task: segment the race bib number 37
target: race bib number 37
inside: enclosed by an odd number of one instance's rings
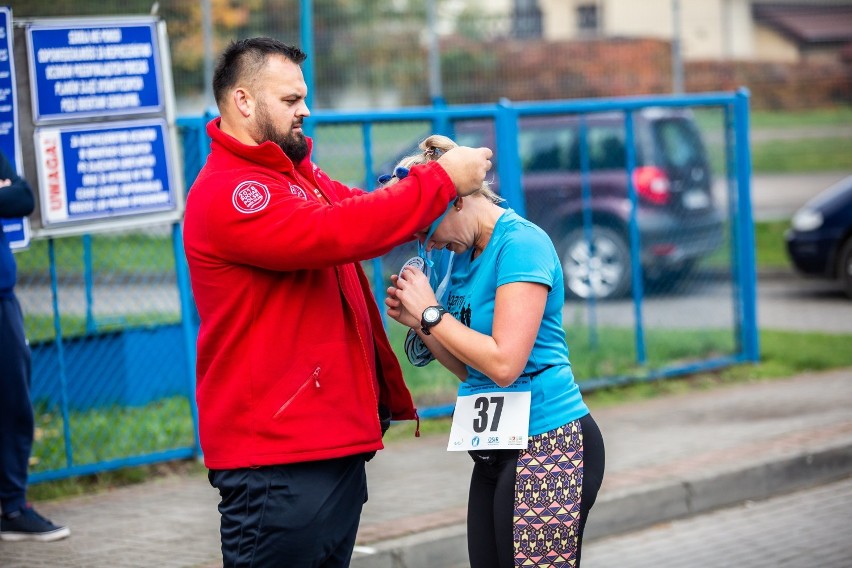
[[[463,385],[456,403],[447,451],[459,451],[497,449],[526,449],[528,435],[530,406],[530,380],[525,378],[518,380],[509,387],[484,386],[472,387]]]

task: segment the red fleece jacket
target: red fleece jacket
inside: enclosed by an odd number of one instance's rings
[[[415,419],[417,413],[383,329],[380,314],[358,261],[382,255],[440,216],[457,194],[451,179],[437,162],[412,168],[408,177],[393,186],[367,193],[332,180],[307,158],[295,166],[274,142],[248,147],[220,130],[218,118],[206,126],[212,139],[211,152],[188,195],[184,225],[184,244],[200,323],[197,350],[197,398],[201,446],[209,469],[226,469],[327,459],[382,449],[377,406],[380,401],[391,410],[394,419]]]

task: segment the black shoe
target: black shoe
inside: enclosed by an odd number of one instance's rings
[[[37,512],[29,505],[19,511],[0,517],[0,540],[7,541],[31,541],[48,542],[63,539],[70,535],[69,527],[57,526]]]

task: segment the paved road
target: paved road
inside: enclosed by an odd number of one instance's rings
[[[852,477],[841,481],[757,502],[747,502],[743,505],[673,522],[661,524],[629,534],[591,541],[583,551],[583,568],[724,568],[733,566],[744,568],[814,567],[825,568],[849,568],[852,564],[852,542],[850,530],[852,526]]]
[[[809,279],[795,275],[790,278],[774,279],[766,279],[758,282],[758,327],[762,329],[773,329],[835,333],[852,333],[852,301],[843,294],[837,285],[831,282]]]
[[[798,331],[814,331],[830,333],[852,333],[852,302],[831,282],[803,278],[791,273],[787,276],[758,278],[757,316],[759,328]],[[644,329],[734,329],[736,309],[732,282],[716,277],[697,274],[694,279],[673,292],[647,295],[642,302],[642,321]],[[590,321],[596,321],[598,326],[631,327],[635,325],[636,319],[633,301],[629,298],[616,301],[600,302],[594,305],[583,302],[567,302],[564,311],[564,320],[568,326],[586,325]]]
[[[761,174],[752,176],[752,209],[755,220],[762,221],[789,219],[797,209],[813,196],[852,173],[848,171],[771,174]],[[717,178],[714,188],[714,193],[718,204],[722,205],[727,202],[727,180]]]

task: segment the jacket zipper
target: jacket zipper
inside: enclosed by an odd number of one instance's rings
[[[278,410],[273,416],[273,419],[277,419],[303,391],[307,389],[311,384],[313,382],[316,388],[320,388],[320,383],[318,379],[321,368],[317,366],[309,377],[298,389]]]
[[[356,320],[354,327],[359,339],[359,345],[362,358],[369,378],[370,375],[370,363],[365,348],[364,338]],[[377,421],[381,423],[381,418],[378,411],[379,395],[375,390],[372,380],[369,379],[370,389],[374,397]],[[344,282],[342,282],[344,275],[339,267],[334,267],[338,275],[338,281],[341,286],[342,291]],[[342,295],[349,307],[350,312],[356,313],[352,303],[344,292]],[[376,363],[376,372],[378,375],[378,360]]]

